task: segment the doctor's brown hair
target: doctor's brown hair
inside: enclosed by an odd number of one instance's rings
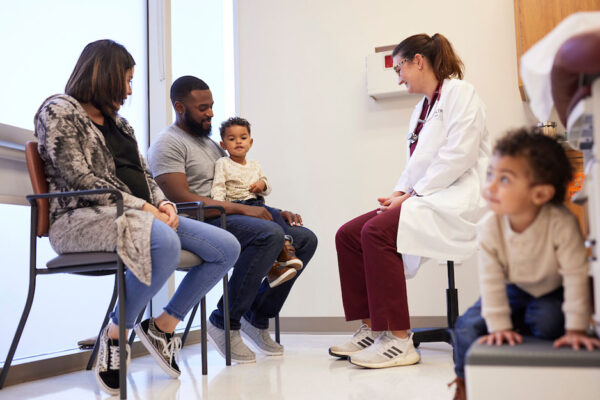
[[[117,109],[116,104],[122,105],[127,96],[126,81],[126,73],[136,65],[134,59],[124,46],[111,40],[98,40],[87,45],[82,52],[68,81],[65,88],[65,93],[73,97],[81,103],[90,103],[101,111],[105,116],[111,116],[115,114]]]
[[[431,65],[437,80],[440,81],[451,77],[463,79],[464,64],[455,52],[451,44],[446,37],[436,32],[432,37],[426,34],[419,34],[408,37],[396,46],[393,51],[392,56],[400,55],[409,60],[413,60],[416,54],[420,54],[424,57],[427,58]]]
[[[522,128],[508,132],[505,136],[498,140],[493,149],[493,155],[515,157],[522,157],[528,163],[532,173],[533,184],[549,184],[554,187],[555,193],[550,202],[556,204],[561,204],[564,200],[568,185],[573,176],[572,166],[561,144],[556,140],[548,136],[541,133],[540,129],[536,127],[530,128]]]

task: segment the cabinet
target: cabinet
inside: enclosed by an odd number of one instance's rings
[[[517,67],[520,72],[520,58],[525,52],[548,33],[566,17],[573,13],[581,11],[596,11],[600,10],[600,0],[514,0],[515,25],[516,30]],[[522,81],[519,73],[519,88],[523,101],[527,100]]]

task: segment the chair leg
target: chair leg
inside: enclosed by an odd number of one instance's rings
[[[447,264],[448,286],[446,290],[447,314],[447,328],[434,328],[414,329],[413,341],[416,348],[420,343],[427,342],[444,342],[453,345],[450,330],[453,329],[455,322],[458,316],[458,292],[455,287],[454,268],[454,262],[448,259]]]
[[[119,340],[120,362],[119,376],[120,392],[120,399],[127,399],[127,382],[126,378],[127,372],[127,368],[126,323],[125,306],[126,302],[125,273],[125,267],[120,257],[117,257],[118,263],[117,261],[118,267],[117,271],[118,279],[118,288],[120,305],[119,310]]]
[[[192,310],[187,324],[183,335],[181,340],[182,342],[182,347],[184,346],[192,324],[200,303],[197,303]]]
[[[448,289],[446,289],[446,308],[447,306],[446,314],[448,321],[448,329],[453,329],[455,324],[458,317],[458,291],[454,285],[454,261],[448,260]]]
[[[275,321],[275,338],[276,342],[280,344],[280,325],[279,314],[278,314],[274,317]]]
[[[102,332],[108,323],[110,313],[113,310],[116,303],[118,292],[118,282],[116,274],[115,276],[115,281],[113,293],[106,313],[95,343],[86,367],[86,370],[91,370],[96,359],[98,350],[99,343],[101,336]]]
[[[455,287],[454,272],[454,262],[449,260],[447,262],[448,288],[446,291],[447,297],[447,321],[449,329],[453,329],[459,312],[458,309],[458,292]]]
[[[25,306],[9,351],[0,375],[0,390],[3,387],[6,379],[15,353],[26,323],[28,316],[30,312],[35,292],[36,275],[33,271],[30,277],[29,290]]]
[[[207,298],[203,297],[200,302],[201,306],[201,339],[202,361],[202,375],[207,375],[207,334],[206,303],[206,299]]]
[[[229,303],[228,296],[228,273],[223,278],[223,298],[224,318],[225,338],[226,360],[226,366],[231,366],[231,353],[230,330]]]
[[[128,342],[129,345],[132,346],[136,336],[136,332],[132,328]],[[136,325],[141,322],[142,319],[146,310],[147,306],[145,306],[138,315],[138,316],[136,319]]]

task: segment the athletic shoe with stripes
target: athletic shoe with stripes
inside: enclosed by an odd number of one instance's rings
[[[380,332],[373,332],[366,324],[362,324],[354,334],[351,340],[343,344],[336,346],[329,347],[329,354],[336,357],[346,358],[350,355],[358,352],[372,345]]]
[[[385,331],[376,339],[373,345],[364,350],[350,356],[348,359],[352,364],[368,368],[383,368],[416,364],[420,361],[420,356],[414,346],[412,339],[413,335],[412,331],[407,339],[401,339],[395,336],[389,331]]]

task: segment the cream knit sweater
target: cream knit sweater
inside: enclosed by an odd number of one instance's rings
[[[232,160],[228,157],[222,157],[215,163],[215,171],[211,193],[211,199],[222,201],[239,201],[253,199],[257,198],[257,195],[249,191],[249,186],[260,180],[264,181],[266,185],[266,190],[259,195],[266,196],[271,192],[271,188],[267,180],[262,171],[260,164],[256,161],[252,160],[248,160],[245,165],[240,164]]]
[[[485,319],[489,332],[512,329],[511,312],[508,302],[506,288],[507,283],[513,284],[535,297],[540,297],[553,291],[562,285],[564,289],[563,311],[565,315],[565,324],[567,330],[583,330],[587,328],[590,312],[590,297],[588,283],[588,269],[587,256],[583,238],[579,230],[576,218],[566,207],[547,204],[543,206],[533,223],[523,232],[517,233],[512,230],[507,217],[493,214],[483,219],[479,227],[478,236],[480,246],[479,259],[479,274],[482,303],[482,314]]]

